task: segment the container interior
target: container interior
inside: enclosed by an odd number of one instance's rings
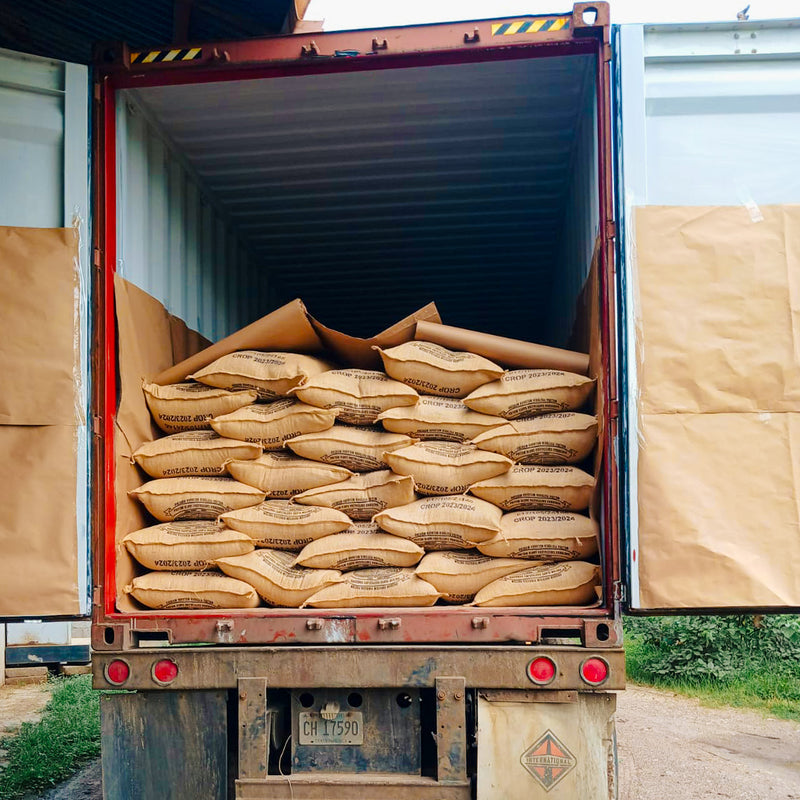
[[[599,223],[596,57],[577,54],[419,67],[367,70],[127,89],[116,92],[117,271],[210,340],[219,339],[298,296],[323,324],[354,336],[371,336],[433,300],[446,324],[557,346],[567,346],[574,331],[582,332],[577,346],[588,350],[586,306],[578,301],[590,269]]]

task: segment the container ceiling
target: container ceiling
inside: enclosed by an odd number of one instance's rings
[[[140,89],[135,96],[222,205],[269,274],[276,300],[302,296],[313,314],[329,325],[368,336],[430,300],[436,300],[445,323],[546,341],[539,321],[545,318],[559,239],[564,233],[566,198],[579,118],[591,110],[591,58],[584,56],[561,57],[317,75]]]

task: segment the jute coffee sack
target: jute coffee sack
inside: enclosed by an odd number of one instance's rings
[[[413,476],[417,492],[426,495],[451,495],[465,492],[473,483],[502,474],[512,466],[513,462],[504,456],[481,450],[470,444],[428,441],[415,444],[384,454],[384,459],[396,474]]]
[[[295,554],[283,551],[268,549],[260,549],[243,556],[219,559],[216,563],[225,574],[246,582],[251,585],[266,602],[273,606],[298,607],[308,598],[315,593],[342,580],[341,573],[334,570],[314,570],[294,566]]]
[[[150,477],[157,478],[192,476],[212,476],[226,474],[225,464],[232,459],[251,460],[261,455],[262,449],[260,445],[222,437],[212,430],[199,430],[175,434],[145,443],[134,452],[133,457],[136,462]]]
[[[283,550],[297,551],[316,539],[346,530],[352,524],[347,515],[334,509],[325,507],[300,505],[283,500],[271,500],[254,506],[222,514],[219,519],[233,529],[247,535],[257,546]]]
[[[254,608],[261,603],[254,588],[247,583],[216,572],[159,571],[150,573],[134,578],[131,584],[125,587],[124,591],[149,608],[156,609],[217,609]]]
[[[488,430],[504,424],[503,418],[483,414],[470,410],[462,401],[442,397],[422,396],[415,406],[393,408],[379,414],[377,418],[386,430],[411,436],[416,439],[461,442],[468,441]]]
[[[222,389],[208,387],[200,383],[186,382],[161,386],[156,384],[144,384],[143,389],[148,407],[157,426],[165,433],[171,434],[192,430],[211,429],[210,421],[213,417],[229,413],[255,402],[258,394],[253,390],[232,392]]]
[[[416,607],[431,606],[439,599],[440,594],[432,585],[417,576],[413,568],[376,568],[349,572],[344,574],[342,582],[323,589],[310,597],[304,605],[322,608]]]
[[[195,520],[191,521],[163,523],[128,534],[122,541],[129,552],[139,563],[151,570],[199,570],[208,568],[216,558],[241,555],[252,551],[255,547],[251,538],[245,534],[227,528],[219,522]]]
[[[391,379],[385,373],[378,371],[355,369],[329,370],[311,379],[294,391],[294,395],[304,402],[322,408],[332,408],[338,412],[338,421],[355,425],[373,425],[379,414],[385,410],[399,406],[413,406],[419,397],[416,391],[402,382]]]
[[[593,378],[558,370],[538,369],[508,371],[500,379],[476,389],[464,401],[469,408],[487,414],[513,419],[523,418],[548,413],[579,409],[589,398],[595,383]]]
[[[305,434],[326,430],[335,423],[336,411],[320,409],[289,398],[285,398],[269,403],[251,405],[229,414],[217,417],[211,420],[211,427],[222,436],[260,444],[267,450],[281,449],[287,440]]]
[[[571,464],[581,461],[591,453],[597,438],[597,420],[594,416],[573,412],[560,412],[526,419],[513,420],[473,438],[473,443],[480,448],[505,455],[516,462],[526,464]]]
[[[263,502],[265,494],[259,490],[229,478],[219,477],[188,477],[186,478],[165,478],[152,480],[133,490],[129,493],[141,501],[147,510],[158,520],[164,522],[180,520],[213,520],[223,513]]]
[[[380,354],[386,371],[390,376],[414,388],[422,394],[462,398],[483,384],[496,380],[504,374],[504,370],[494,362],[475,354],[450,350],[437,344],[423,341],[411,341],[385,350],[376,347]]]
[[[533,510],[512,512],[502,515],[501,530],[496,537],[478,545],[478,549],[484,554],[495,557],[525,558],[546,561],[584,560],[593,556],[598,552],[598,524],[588,517],[574,512]]]
[[[342,467],[324,464],[299,457],[292,453],[284,451],[268,451],[258,458],[250,460],[236,460],[228,462],[226,466],[228,471],[235,479],[264,491],[268,498],[283,499],[290,499],[295,495],[312,488],[328,485],[342,481],[352,476],[352,472]]]
[[[595,588],[599,583],[599,566],[579,561],[571,561],[531,567],[496,580],[478,591],[473,601],[473,605],[502,607],[519,606],[587,605],[595,603],[597,599]]]
[[[471,549],[478,543],[491,539],[499,533],[502,511],[496,506],[483,500],[467,495],[428,497],[405,505],[385,510],[374,516],[373,521],[382,529],[397,536],[401,536],[428,550]]]
[[[302,384],[312,377],[331,368],[329,364],[312,356],[282,352],[267,352],[249,350],[235,352],[225,355],[188,377],[207,385],[225,389],[251,389],[257,391],[259,401],[271,401],[287,396],[290,390]]]
[[[343,512],[351,519],[357,521],[366,521],[385,509],[410,503],[417,499],[414,489],[414,480],[410,477],[396,475],[388,470],[356,475],[345,481],[332,485],[309,490],[294,497],[295,503],[330,507]]]
[[[385,469],[389,466],[385,454],[391,451],[406,447],[415,441],[409,437],[401,434],[391,433],[376,428],[336,425],[322,432],[300,436],[287,441],[287,446],[297,455],[312,460],[339,466],[355,472],[369,472]]]
[[[311,568],[328,568],[346,571],[376,567],[407,567],[416,564],[422,557],[424,553],[423,549],[406,539],[382,531],[372,522],[354,522],[345,531],[321,538],[305,546],[297,557],[296,564]]]
[[[592,476],[576,467],[568,466],[550,466],[514,465],[510,470],[501,476],[477,482],[469,487],[471,493],[508,511],[535,509],[548,509],[580,511],[588,508],[595,482]]]
[[[416,574],[434,586],[442,595],[442,599],[450,603],[466,603],[472,600],[477,592],[492,581],[531,566],[540,565],[540,561],[528,561],[510,558],[492,558],[479,554],[454,551],[442,551],[425,555],[416,568]]]

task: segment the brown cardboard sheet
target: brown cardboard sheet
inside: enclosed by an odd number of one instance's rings
[[[800,606],[800,206],[769,206],[754,210],[738,207],[647,207],[636,209],[635,303],[639,397],[638,552],[641,608],[730,608],[746,606]]]
[[[589,366],[589,354],[576,352],[440,324],[423,320],[417,324],[415,335],[416,340],[433,342],[452,349],[476,353],[497,362],[502,366],[512,369],[529,368],[540,368],[557,369],[585,375]]]
[[[75,369],[79,355],[77,316],[77,232],[71,228],[51,229],[0,227],[0,268],[3,274],[0,294],[3,328],[0,338],[0,374],[3,378],[0,394],[0,424],[25,425],[76,424],[75,393]]]

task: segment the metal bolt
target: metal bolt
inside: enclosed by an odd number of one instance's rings
[[[757,34],[754,32],[753,31],[750,35],[750,38],[753,39],[757,38]]]
[[[321,630],[323,626],[323,620],[318,618],[314,619],[306,619],[306,626],[308,630]]]
[[[441,690],[437,692],[437,699],[440,701],[444,701],[446,696],[445,692]]]
[[[488,627],[489,621],[488,617],[474,617],[471,624],[474,629],[485,629]]]
[[[379,629],[384,630],[388,629],[393,630],[399,629],[401,624],[401,620],[397,618],[392,618],[388,619],[384,618],[378,620],[378,625]]]
[[[740,37],[738,33],[734,33],[734,39],[737,39],[737,41]]]
[[[454,698],[457,700],[461,700],[463,697],[463,693],[461,692],[455,692],[454,694]]]
[[[239,697],[239,699],[243,701],[246,700],[247,694],[246,696],[246,692],[240,692]]]

